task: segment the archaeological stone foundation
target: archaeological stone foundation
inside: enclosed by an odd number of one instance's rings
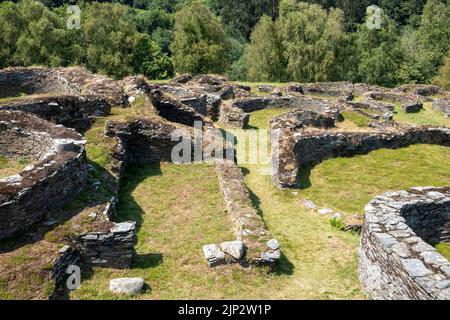
[[[128,108],[139,99],[152,107],[152,113],[125,117],[114,117],[105,121],[104,136],[114,141],[107,165],[110,176],[111,197],[101,204],[90,229],[71,238],[55,256],[51,273],[57,285],[51,297],[56,299],[63,293],[66,267],[73,264],[120,269],[132,267],[137,228],[136,221],[116,222],[115,213],[120,188],[126,168],[131,166],[173,161],[172,154],[180,140],[173,139],[174,132],[182,132],[187,140],[188,163],[199,161],[195,156],[197,147],[215,151],[210,154],[201,153],[200,160],[209,160],[214,164],[234,238],[220,243],[201,243],[198,248],[199,258],[211,267],[238,263],[244,266],[270,266],[269,270],[274,271],[282,254],[282,244],[274,239],[254,205],[244,181],[244,176],[236,161],[234,146],[230,142],[216,141],[219,131],[215,123],[224,128],[246,128],[253,111],[269,108],[290,108],[288,112],[271,120],[270,133],[273,183],[280,188],[289,188],[298,186],[300,166],[314,165],[333,157],[349,157],[382,148],[400,148],[415,144],[435,144],[450,147],[450,128],[441,127],[408,126],[393,121],[395,103],[408,113],[420,112],[425,102],[431,102],[434,110],[448,116],[449,94],[436,86],[407,85],[392,89],[369,85],[332,82],[310,84],[292,83],[285,86],[262,85],[257,88],[265,95],[255,95],[250,87],[231,83],[226,78],[215,75],[182,75],[167,83],[150,84],[141,76],[133,76],[117,81],[91,73],[82,68],[9,68],[0,71],[0,154],[8,159],[26,158],[30,164],[18,173],[0,180],[0,239],[10,238],[29,231],[44,219],[47,214],[56,212],[72,201],[86,185],[90,177],[83,133],[100,117],[109,115],[113,107]],[[366,207],[361,236],[359,270],[362,286],[369,297],[376,299],[450,299],[450,263],[435,251],[432,244],[450,241],[450,192],[448,188],[417,188],[407,191],[391,192],[375,197]],[[368,128],[358,131],[338,130],[337,125],[345,111],[355,112],[370,119]],[[199,124],[204,137],[202,141],[196,141],[194,125]],[[362,99],[354,102],[355,95]]]

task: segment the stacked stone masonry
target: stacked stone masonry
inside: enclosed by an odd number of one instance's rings
[[[437,252],[431,244],[450,241],[450,188],[417,187],[409,191],[389,192],[374,198],[365,208],[365,220],[361,239],[359,259],[359,272],[361,282],[367,294],[373,299],[418,300],[450,300],[450,264],[448,260]]]
[[[72,130],[59,126],[25,113],[20,112],[0,111],[0,128],[2,140],[1,153],[7,157],[25,156],[35,161],[18,174],[0,180],[0,239],[6,238],[26,230],[50,212],[63,206],[72,200],[78,193],[84,185],[87,178],[87,165],[84,147],[85,141],[82,136]]]
[[[392,130],[388,130],[373,132],[332,132],[316,131],[316,132],[297,130],[292,131],[288,129],[277,128],[277,120],[271,124],[274,128],[271,131],[272,150],[273,181],[279,188],[293,187],[297,186],[299,177],[298,175],[299,167],[305,164],[317,164],[324,160],[334,157],[347,157],[360,154],[366,154],[371,151],[383,148],[395,149],[409,146],[415,144],[435,144],[445,146],[450,146],[450,129],[445,128],[415,127],[397,128]]]
[[[96,116],[103,116],[108,114],[112,106],[126,106],[128,101],[122,86],[127,84],[115,81],[103,76],[93,74],[80,67],[70,68],[9,68],[0,70],[0,98],[9,98],[4,102],[0,104],[0,109],[21,111],[34,114],[47,120],[83,131],[89,127]],[[24,94],[30,96],[19,97]]]
[[[246,253],[245,260],[253,264],[260,265],[270,265],[273,267],[275,263],[281,256],[281,252],[277,241],[271,237],[261,217],[256,210],[253,204],[244,182],[244,177],[239,167],[232,161],[218,161],[216,168],[218,175],[220,188],[224,198],[227,209],[237,241],[242,241],[246,249]],[[206,252],[204,256],[208,259]]]
[[[134,246],[136,242],[136,222],[125,222],[123,223],[114,223],[112,227],[106,232],[93,232],[80,236],[77,240],[83,258],[88,264],[99,267],[106,267],[122,269],[125,268],[129,268],[131,265],[134,253]]]

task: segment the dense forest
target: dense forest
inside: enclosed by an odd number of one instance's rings
[[[233,80],[277,82],[286,81],[313,82],[342,80],[392,86],[402,83],[436,83],[450,89],[450,3],[446,0],[205,0],[119,0],[115,1],[21,0],[0,2],[0,67],[41,65],[54,67],[59,66],[82,65],[93,71],[119,78],[132,74],[142,74],[152,79],[170,78],[176,73],[224,73]],[[374,10],[373,5],[378,6],[382,11]],[[379,24],[371,28],[374,21]]]

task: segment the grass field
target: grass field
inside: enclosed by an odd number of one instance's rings
[[[345,298],[362,298],[356,273],[356,251],[358,240],[355,236],[337,231],[324,221],[319,221],[314,229],[307,223],[299,223],[296,205],[289,196],[283,194],[264,199],[259,206],[269,218],[275,236],[282,242],[284,255],[277,273],[269,275],[258,269],[244,269],[238,266],[226,266],[210,269],[202,256],[201,245],[233,239],[231,228],[218,187],[218,183],[213,167],[205,165],[181,165],[162,163],[161,165],[138,167],[129,170],[125,178],[126,183],[121,192],[119,207],[120,220],[137,220],[139,225],[137,250],[137,257],[131,270],[99,269],[86,273],[80,289],[72,292],[71,299],[124,299],[129,297],[112,295],[108,289],[109,280],[114,277],[131,276],[143,276],[149,286],[145,293],[133,298],[140,299],[232,299]],[[282,206],[272,211],[264,209],[271,206],[274,199]],[[268,179],[261,187],[272,188]],[[254,178],[259,182],[260,176],[248,176],[247,180]],[[317,221],[313,212],[307,219]]]
[[[376,150],[366,155],[355,156],[350,158],[335,158],[327,160],[314,167],[307,166],[301,167],[301,184],[297,190],[301,197],[312,200],[318,205],[330,208],[345,213],[362,213],[364,205],[376,195],[389,190],[399,190],[422,185],[447,186],[450,182],[450,148],[431,145],[414,145],[409,147],[395,150],[385,149]],[[276,115],[272,109],[267,109],[251,113],[249,127],[263,129],[268,128],[268,124],[271,118]],[[444,124],[447,119],[441,115],[435,119],[437,124]],[[345,121],[353,121],[350,117]]]
[[[450,127],[450,118],[446,118],[440,113],[436,111],[432,108],[432,103],[427,101],[424,105],[424,109],[417,113],[405,113],[398,104],[395,107],[394,120],[405,123],[423,125],[442,125]]]

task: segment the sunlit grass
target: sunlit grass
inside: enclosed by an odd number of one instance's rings
[[[326,206],[345,213],[362,213],[365,205],[375,196],[389,190],[404,190],[416,186],[446,186],[450,184],[450,148],[432,145],[414,145],[409,147],[395,150],[387,149],[376,150],[366,155],[361,155],[348,158],[335,158],[327,160],[312,168],[306,166],[301,169],[301,187],[299,191],[300,195],[310,199],[322,206]]]
[[[450,261],[450,243],[446,242],[442,242],[444,243],[440,243],[436,245],[435,246],[436,250]]]
[[[417,113],[405,113],[399,105],[397,104],[395,108],[394,120],[405,123],[421,125],[434,125],[432,126],[441,125],[450,127],[450,118],[446,118],[442,113],[440,113],[432,108],[432,103],[427,101],[424,105],[424,109]]]
[[[368,126],[372,120],[368,117],[356,112],[352,111],[344,111],[341,113],[345,120],[352,122],[357,126],[359,127],[363,127],[363,128]]]

